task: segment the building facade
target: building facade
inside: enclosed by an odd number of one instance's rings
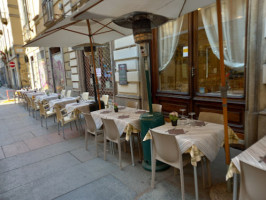
[[[29,86],[29,80],[27,67],[25,63],[25,49],[21,46],[23,46],[23,41],[21,28],[21,24],[19,12],[18,2],[15,0],[5,0],[0,2],[0,19],[1,17],[0,26],[0,36],[1,62],[0,66],[1,72],[2,82],[8,86],[14,88],[19,88]]]

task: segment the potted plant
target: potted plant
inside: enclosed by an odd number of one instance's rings
[[[177,126],[178,118],[178,113],[176,112],[171,112],[169,115],[170,121],[171,119],[172,126]]]
[[[117,112],[118,112],[118,104],[116,103],[114,103],[114,111]]]
[[[58,99],[61,99],[61,94],[58,94]]]

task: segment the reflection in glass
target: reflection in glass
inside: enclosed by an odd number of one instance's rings
[[[165,91],[174,91],[179,92],[188,93],[188,87],[189,89],[188,82],[189,81],[188,60],[188,15],[184,15],[186,16],[181,17],[176,20],[167,23],[159,28],[159,54],[160,58],[159,75],[160,90]]]

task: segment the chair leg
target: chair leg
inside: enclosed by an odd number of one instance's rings
[[[61,122],[58,122],[58,135],[60,135],[60,131],[59,128],[60,124],[59,123]]]
[[[131,134],[130,138],[130,142],[131,156],[132,162],[132,166],[135,166],[134,159],[134,155],[132,143],[133,136]]]
[[[42,120],[42,115],[41,118],[41,127],[43,127]]]
[[[63,134],[63,139],[65,139],[64,130],[64,123],[62,128]]]
[[[122,169],[122,165],[121,156],[121,144],[119,140],[118,146],[119,158],[119,163],[120,169]]]
[[[155,152],[152,148],[151,154],[152,153],[151,157],[152,155],[152,176],[151,183],[151,187],[153,190],[155,183],[155,173],[156,163],[155,156]]]
[[[97,132],[95,132],[95,138],[96,152],[96,157],[98,157],[98,144],[97,141],[98,143],[97,136],[98,135]]]
[[[104,160],[106,160],[106,144],[107,146],[106,142],[107,143],[105,135],[104,136]]]
[[[86,130],[85,135],[85,148],[88,152],[88,132]]]
[[[54,114],[54,122],[55,124],[55,120],[56,116]]]
[[[72,125],[70,121],[70,127],[72,131]]]
[[[198,187],[197,172],[197,166],[193,166],[194,170],[194,177],[195,191],[195,199],[198,200],[199,199],[198,192]]]
[[[184,175],[183,168],[181,165],[180,172],[180,176],[181,186],[181,190],[182,200],[185,200],[185,196],[184,181]]]
[[[46,129],[48,129],[47,122],[47,117],[45,118],[46,120]]]
[[[78,131],[78,127],[76,121],[77,120],[74,121],[76,128],[77,132]]]

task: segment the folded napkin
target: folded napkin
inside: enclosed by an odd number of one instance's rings
[[[111,111],[104,111],[100,112],[100,114],[107,114],[113,112]]]
[[[185,134],[184,130],[182,129],[171,129],[167,131],[169,132],[167,133],[177,135],[181,134]]]
[[[142,110],[134,112],[137,114],[142,114],[147,112],[145,111]]]
[[[266,154],[264,157],[260,157],[260,158],[259,162],[263,162],[266,163]]]
[[[205,126],[206,125],[205,122],[201,121],[196,121],[194,122],[195,126]]]
[[[122,119],[129,118],[129,115],[122,115],[118,116],[118,119]]]

